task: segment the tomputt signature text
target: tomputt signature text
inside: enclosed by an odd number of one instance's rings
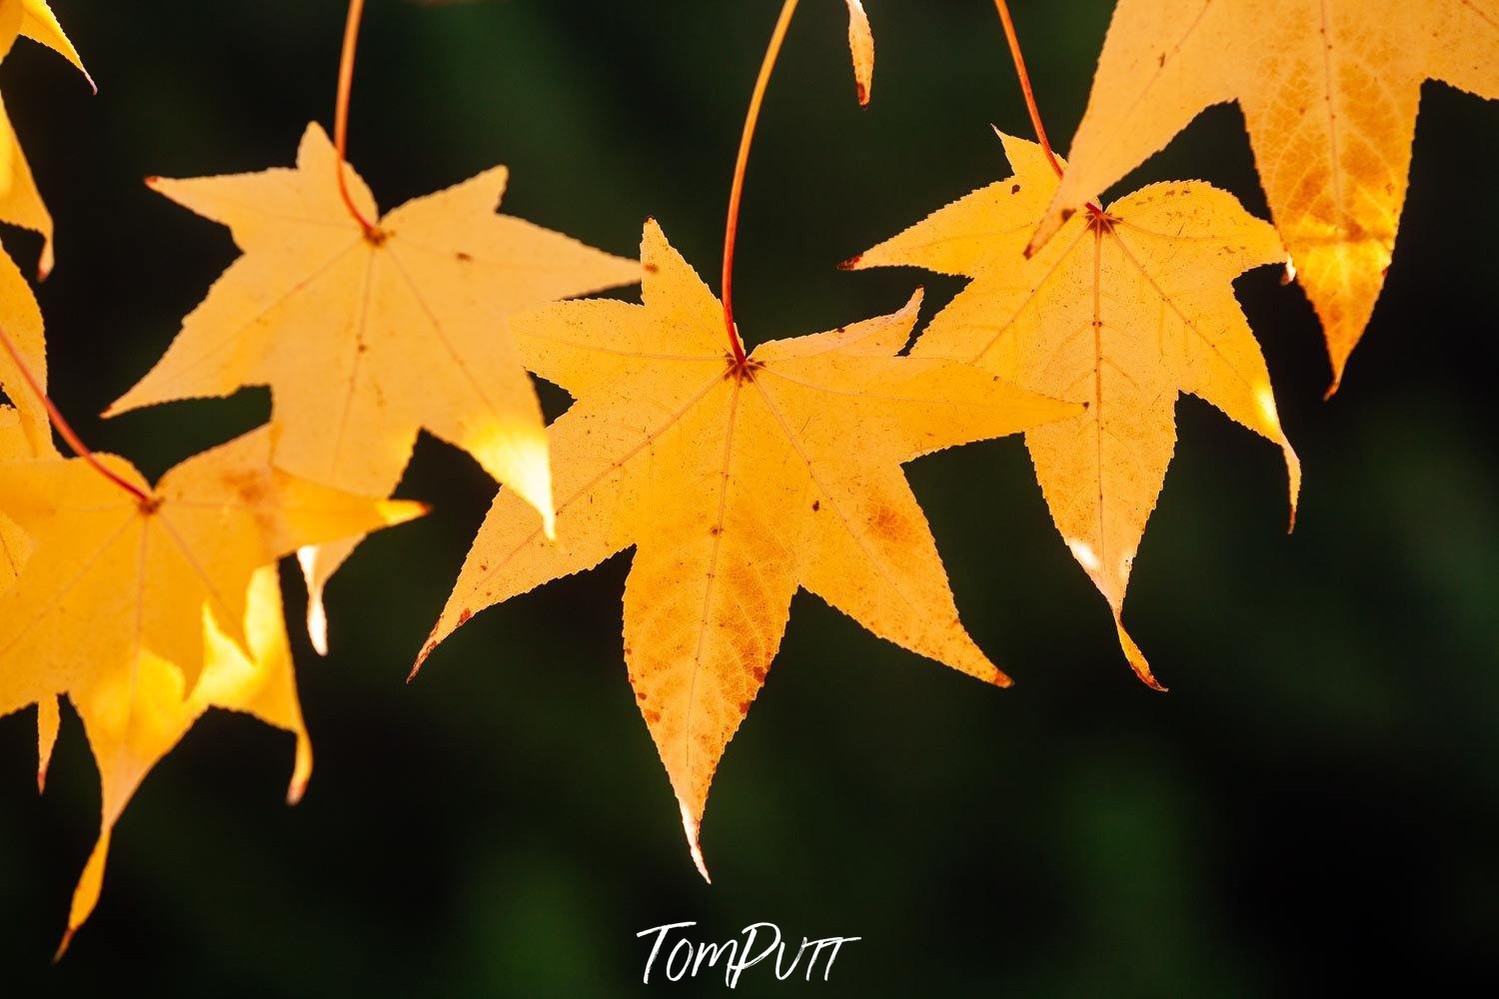
[[[773,923],[759,922],[746,926],[738,937],[719,943],[696,943],[681,932],[668,947],[668,939],[676,931],[683,931],[696,925],[692,920],[660,925],[637,933],[636,937],[653,937],[642,980],[649,985],[653,971],[658,969],[673,983],[688,977],[695,978],[706,969],[711,975],[721,965],[726,986],[731,989],[736,987],[743,972],[775,955],[774,975],[783,982],[803,967],[806,982],[811,980],[820,960],[826,955],[822,968],[822,980],[827,981],[841,947],[863,938],[838,936],[815,939],[803,938],[800,946],[793,951],[784,943],[780,929]],[[789,953],[790,964],[784,964]]]

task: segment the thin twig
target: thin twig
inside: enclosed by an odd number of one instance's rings
[[[736,364],[744,364],[746,357],[733,313],[733,272],[740,212],[748,160],[765,94],[784,41],[799,0],[785,0],[763,60],[746,115],[731,188],[724,239],[722,282],[722,300],[727,334]]]
[[[72,451],[108,480],[129,493],[143,504],[150,503],[152,498],[138,486],[130,482],[103,464],[79,437],[72,427],[43,389],[7,332],[0,326],[0,343],[20,372],[32,392],[42,404],[51,423]]]
[[[334,124],[335,144],[337,156],[337,182],[340,195],[351,216],[358,222],[368,238],[375,239],[379,236],[379,228],[368,219],[355,203],[349,191],[347,181],[347,139],[349,108],[358,39],[365,0],[350,0],[346,23],[338,78]]]
[[[998,11],[1034,131],[1045,155],[1058,178],[1063,177],[1064,169],[1057,157],[1049,140],[1039,109],[1013,20],[1006,0],[994,0]],[[1102,215],[1102,208],[1090,202],[1086,207],[1095,215]]]

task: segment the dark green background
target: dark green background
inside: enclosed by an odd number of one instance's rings
[[[824,994],[1090,996],[1323,994],[1493,975],[1499,916],[1498,462],[1492,445],[1499,106],[1428,83],[1395,267],[1339,397],[1321,402],[1328,373],[1311,308],[1268,267],[1237,284],[1275,378],[1284,422],[1308,469],[1299,529],[1285,536],[1284,474],[1276,450],[1193,399],[1179,405],[1181,443],[1136,568],[1127,618],[1172,694],[1152,694],[1125,668],[1104,606],[1056,536],[1018,438],[967,447],[910,466],[972,634],[1019,682],[998,692],[879,641],[814,599],[799,595],[778,664],[718,775],[703,838],[717,883],[705,887],[687,860],[674,801],[624,678],[619,600],[628,557],[485,613],[439,652],[413,687],[403,681],[492,494],[490,482],[460,453],[424,438],[400,494],[434,502],[433,517],[373,539],[330,589],[334,656],[321,662],[295,637],[318,768],[301,807],[281,806],[291,739],[229,713],[206,717],[147,781],[119,826],[101,907],[59,969],[47,968],[97,817],[97,780],[75,718],[68,716],[47,796],[33,795],[33,715],[0,721],[0,994],[100,993],[128,986],[153,995],[641,995],[642,929],[692,919],[711,940],[768,919],[792,936],[861,935],[841,956]],[[100,421],[90,417],[145,371],[235,252],[225,231],[149,193],[140,180],[288,165],[307,120],[329,121],[344,5],[338,0],[55,0],[102,90],[96,98],[58,58],[24,41],[0,69],[7,103],[58,223],[58,271],[41,290],[56,398],[92,443],[131,456],[152,474],[265,418],[264,391]],[[352,158],[387,207],[502,162],[513,169],[506,210],[623,254],[634,250],[647,214],[706,275],[716,273],[729,164],[776,0],[514,0],[450,5],[371,0],[352,119]],[[880,52],[873,107],[855,108],[839,0],[805,0],[769,100],[748,188],[738,286],[740,320],[752,344],[891,311],[921,282],[939,305],[958,285],[914,272],[840,274],[834,264],[1008,170],[988,124],[1031,134],[992,7],[984,0],[868,0]],[[1061,148],[1079,120],[1111,4],[1020,0],[1014,6],[1042,104]],[[1131,180],[1206,177],[1266,212],[1236,108],[1212,109]],[[780,994],[764,966],[745,973],[741,993]],[[6,232],[10,252],[33,260],[35,240]],[[722,981],[698,981],[675,994],[714,994]]]

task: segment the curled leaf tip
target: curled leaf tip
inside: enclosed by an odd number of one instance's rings
[[[306,628],[310,643],[318,655],[325,657],[329,654],[328,621],[324,599],[323,586],[318,582],[316,568],[317,546],[305,546],[297,551],[297,558],[307,584]]]
[[[285,803],[289,806],[295,806],[299,804],[305,795],[310,774],[301,771],[299,758],[299,768],[293,775],[289,783]]]
[[[1281,431],[1280,440],[1287,472],[1288,501],[1289,505],[1287,534],[1293,533],[1296,525],[1302,481],[1302,470],[1301,463],[1294,449]],[[1279,431],[1278,417],[1273,425]]]
[[[286,801],[288,806],[294,806],[300,803],[305,794],[311,774],[313,761],[311,742],[304,731],[298,735],[293,772],[289,782]]]
[[[77,927],[71,925],[65,932],[55,953],[52,958],[53,965],[60,963],[67,951],[76,932]]]
[[[416,678],[430,654],[435,650],[436,644],[436,640],[429,640],[419,654],[407,676],[406,682],[409,686]]]
[[[1288,535],[1293,534],[1296,527],[1299,508],[1299,474],[1290,488],[1290,497],[1287,532]]]
[[[707,868],[700,841],[700,821],[694,817],[685,804],[679,803],[684,830],[688,843],[690,854],[695,867],[705,882],[711,885],[712,880]]]
[[[326,659],[328,654],[328,609],[322,603],[322,593],[307,596],[307,640],[312,643],[312,650]]]
[[[1114,619],[1121,646],[1131,667],[1140,681],[1157,692],[1165,693],[1168,689],[1156,679],[1146,658],[1123,626],[1121,618],[1116,610]]]

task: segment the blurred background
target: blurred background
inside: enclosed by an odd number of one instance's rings
[[[910,465],[970,631],[1018,683],[998,692],[884,643],[803,593],[770,680],[721,767],[703,829],[713,887],[689,863],[673,798],[625,680],[619,603],[629,555],[482,614],[436,654],[414,686],[403,681],[494,491],[471,459],[424,437],[400,493],[436,504],[433,517],[373,538],[330,587],[333,656],[320,661],[293,628],[317,767],[304,804],[282,806],[292,739],[241,716],[211,713],[146,781],[118,828],[101,905],[59,968],[47,966],[98,820],[97,778],[76,718],[68,714],[46,797],[34,796],[34,714],[0,720],[0,992],[61,995],[130,987],[152,995],[640,995],[647,927],[696,919],[698,939],[723,940],[764,919],[794,938],[853,934],[822,994],[1289,995],[1495,978],[1499,912],[1499,460],[1493,439],[1499,106],[1428,82],[1398,252],[1380,305],[1337,398],[1321,401],[1329,375],[1311,307],[1269,267],[1236,285],[1270,363],[1285,424],[1308,470],[1298,530],[1289,538],[1279,454],[1195,399],[1181,401],[1179,451],[1137,563],[1126,618],[1171,694],[1151,693],[1125,667],[1105,606],[1056,536],[1018,437],[951,451]],[[264,390],[100,421],[92,417],[147,369],[235,252],[226,231],[151,194],[140,180],[288,166],[307,120],[330,121],[344,7],[340,0],[54,0],[101,91],[96,98],[62,59],[24,40],[0,68],[6,102],[58,224],[58,270],[41,289],[55,398],[92,444],[130,456],[150,475],[266,419]],[[778,2],[488,0],[455,4],[370,0],[354,95],[350,155],[386,208],[504,162],[513,173],[505,210],[619,253],[633,253],[648,214],[704,274],[715,275],[730,168],[744,108]],[[986,1],[868,0],[879,51],[873,106],[856,108],[840,0],[805,0],[772,87],[750,173],[738,271],[738,317],[751,344],[893,311],[922,283],[932,312],[960,286],[916,271],[844,274],[833,265],[1008,170],[989,125],[1031,135],[993,7]],[[1063,150],[1081,114],[1112,4],[1018,0],[1012,5],[1052,135]],[[1128,182],[1200,176],[1266,212],[1236,107],[1213,108]],[[773,981],[762,965],[740,982],[750,996],[812,988]],[[8,230],[4,245],[29,268],[37,241]],[[678,994],[716,994],[721,977],[669,986]],[[289,614],[300,620],[301,586],[287,571]]]

